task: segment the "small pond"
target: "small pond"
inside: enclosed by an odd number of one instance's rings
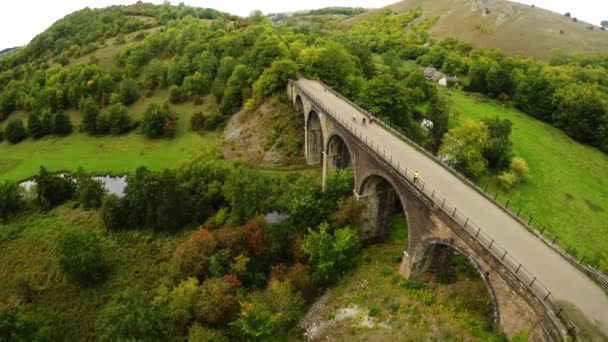
[[[119,197],[124,197],[124,191],[127,185],[127,176],[95,176],[94,179],[101,181],[108,192],[115,195]],[[27,191],[31,190],[36,183],[34,179],[24,181],[19,184],[21,187]]]

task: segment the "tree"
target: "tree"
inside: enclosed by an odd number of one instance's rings
[[[12,118],[7,124],[4,130],[5,137],[8,142],[12,144],[16,144],[25,139],[26,137],[26,131],[21,120],[20,119]]]
[[[56,244],[55,253],[57,257],[60,268],[68,280],[84,286],[90,286],[97,285],[105,280],[109,269],[102,254],[98,239],[93,233],[86,231],[70,230],[61,234]]]
[[[237,311],[238,307],[233,285],[229,282],[223,279],[217,278],[211,278],[204,281],[200,287],[200,290],[195,299],[194,306],[195,319],[200,322],[215,326],[225,324],[231,321]]]
[[[311,77],[318,77],[332,87],[339,88],[344,87],[347,82],[347,78],[355,73],[355,66],[354,57],[348,53],[346,49],[340,44],[333,42],[329,42],[325,45],[320,47],[310,47],[303,50],[300,54],[299,62],[302,66],[304,72]]]
[[[280,313],[274,313],[270,305],[263,300],[260,296],[250,295],[248,300],[241,302],[241,309],[238,318],[230,324],[241,335],[244,340],[253,341],[260,341],[269,340],[275,331],[277,322],[280,316]]]
[[[123,104],[127,105],[131,104],[136,101],[139,96],[136,81],[130,78],[124,78],[121,82],[119,86],[119,96],[120,100]]]
[[[188,97],[186,93],[183,88],[177,85],[172,85],[169,90],[170,90],[169,98],[171,103],[173,104],[177,104],[185,101]]]
[[[365,108],[369,110],[376,115],[383,117],[398,125],[407,129],[413,126],[413,103],[407,94],[406,88],[390,74],[383,74],[373,78],[365,84],[364,88],[360,96]]]
[[[432,141],[430,148],[431,150],[436,152],[441,144],[441,140],[448,129],[449,123],[449,109],[446,101],[444,97],[437,95],[431,99],[430,105],[427,110],[426,115],[427,118],[432,121],[433,124],[429,131]]]
[[[571,17],[571,13],[570,12],[566,12],[564,15],[564,16],[569,17]]]
[[[237,111],[242,104],[244,99],[243,94],[244,90],[250,86],[250,78],[251,70],[247,65],[239,64],[234,69],[232,75],[228,78],[220,106],[220,111],[225,115],[230,115]]]
[[[47,112],[42,115],[41,121],[42,131],[43,135],[48,135],[53,134],[54,130],[53,123],[53,116],[49,113],[51,112]]]
[[[35,114],[30,114],[28,118],[28,123],[27,132],[30,137],[34,139],[38,139],[44,136],[44,132],[42,127],[42,123],[39,116],[38,115],[34,113]]]
[[[230,205],[232,222],[236,224],[242,224],[256,216],[266,213],[268,209],[267,203],[269,196],[267,179],[262,175],[251,168],[245,166],[241,166],[233,169],[226,178],[222,188],[222,192]]]
[[[526,72],[525,77],[521,77],[517,83],[514,99],[517,107],[526,113],[539,119],[546,122],[550,122],[553,120],[552,115],[555,110],[555,106],[552,100],[555,90],[551,83],[537,67]]]
[[[164,136],[166,136],[165,127],[168,122],[172,120],[170,116],[169,109],[167,105],[161,106],[155,103],[151,103],[146,110],[143,117],[141,125],[141,129],[145,136],[149,138],[158,138]]]
[[[512,122],[507,119],[502,120],[498,117],[493,118],[486,118],[482,119],[483,124],[488,128],[489,136],[488,144],[482,151],[484,157],[488,162],[489,168],[500,169],[508,167],[512,156],[512,144],[509,138],[512,130]]]
[[[330,234],[328,224],[324,223],[319,226],[319,231],[309,229],[304,241],[302,248],[313,268],[312,276],[315,281],[326,283],[330,283],[336,280],[342,273],[355,264],[355,257],[359,247],[359,240],[356,232],[349,228],[335,230],[333,234]]]
[[[197,112],[192,115],[190,122],[191,130],[196,131],[200,131],[203,129],[205,122],[205,117],[202,112]]]
[[[608,27],[608,20],[602,20],[600,24],[600,25],[602,29],[607,29]]]
[[[75,184],[69,176],[55,175],[50,174],[45,168],[41,166],[38,174],[36,177],[37,184],[36,189],[37,197],[37,201],[43,208],[51,208],[71,198],[75,190]]]
[[[127,209],[122,199],[113,194],[109,194],[111,195],[106,196],[103,202],[102,211],[102,219],[105,224],[107,228],[113,230],[121,228],[127,223]]]
[[[485,82],[487,86],[487,90],[492,96],[496,97],[504,93],[509,93],[510,81],[510,73],[501,63],[494,61],[496,62],[492,62],[485,76],[486,79]]]
[[[4,309],[0,309],[0,341],[30,342],[40,342],[49,341],[46,327],[42,326],[37,322],[30,319],[23,315],[10,312]]]
[[[298,69],[298,65],[294,61],[287,59],[273,61],[270,67],[266,69],[254,84],[253,87],[253,91],[256,101],[260,102],[265,98],[277,91],[285,89],[287,85],[288,80],[296,77],[296,73]]]
[[[69,117],[63,112],[59,112],[54,115],[53,128],[54,126],[54,133],[60,136],[62,136],[69,135],[72,131],[73,128]]]
[[[442,158],[446,159],[448,164],[456,168],[464,173],[468,176],[475,178],[479,177],[487,169],[487,162],[483,157],[482,152],[488,145],[489,135],[488,128],[483,124],[474,122],[470,120],[466,120],[462,126],[451,129],[444,136],[438,154]]]
[[[261,295],[263,299],[270,307],[274,314],[278,314],[276,322],[276,328],[281,331],[285,332],[295,324],[301,317],[304,312],[304,302],[301,293],[297,292],[290,281],[285,281],[271,280],[267,288],[263,291]]]
[[[103,198],[105,194],[106,190],[102,182],[93,178],[91,175],[85,174],[81,168],[77,173],[76,178],[77,182],[76,193],[76,200],[80,203],[83,208],[87,210],[101,207]]]
[[[98,316],[95,323],[95,330],[99,341],[124,341],[128,340],[151,341],[158,341],[167,340],[169,336],[168,331],[167,320],[160,310],[155,307],[147,300],[145,292],[140,289],[135,289],[131,288],[124,291],[115,296],[110,303],[105,306],[101,311]]]
[[[128,110],[122,103],[116,103],[111,105],[107,109],[107,116],[109,133],[116,135],[121,134],[128,132],[131,128],[131,121]],[[100,123],[98,120],[98,124]]]
[[[19,209],[21,209],[23,202],[21,191],[19,185],[15,182],[6,181],[0,184],[0,219],[7,220],[11,216],[18,212]]]
[[[596,85],[585,83],[578,84],[570,84],[556,90],[553,101],[556,108],[553,118],[557,126],[561,128],[570,136],[577,140],[599,146],[608,134],[608,107],[605,93]]]
[[[99,107],[96,101],[92,97],[83,98],[80,102],[79,107],[83,117],[82,122],[82,129],[86,132],[90,134],[97,134],[97,122],[100,111]]]
[[[175,265],[176,271],[183,276],[198,277],[204,277],[208,270],[210,256],[214,253],[217,246],[217,242],[211,231],[204,229],[198,229],[190,234],[190,236],[176,247],[173,257],[173,264]]]

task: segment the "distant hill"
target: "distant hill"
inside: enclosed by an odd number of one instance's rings
[[[441,38],[453,37],[469,43],[478,48],[499,48],[507,55],[521,54],[528,57],[547,58],[554,52],[594,54],[608,54],[608,31],[601,31],[599,27],[568,17],[548,10],[503,0],[405,0],[386,7],[401,13],[420,7],[424,12],[419,20],[431,17],[439,16],[439,20],[430,30],[431,37]],[[355,23],[382,9],[376,9],[345,20],[346,25]]]

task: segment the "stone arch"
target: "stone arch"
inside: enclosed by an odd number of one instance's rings
[[[408,245],[411,245],[411,241],[409,231],[411,227],[406,205],[401,195],[397,190],[398,189],[389,178],[376,174],[369,174],[363,181],[358,191],[359,199],[365,203],[365,209],[363,215],[365,224],[359,234],[363,241],[376,241],[385,239],[388,235],[392,217],[395,213],[400,211],[404,214],[408,229]]]
[[[326,151],[327,165],[327,171],[330,172],[337,169],[345,169],[349,168],[354,170],[354,160],[349,147],[346,142],[339,134],[334,134],[329,137],[325,151]]]
[[[492,284],[489,278],[489,274],[473,257],[465,248],[462,248],[451,239],[430,238],[421,242],[414,251],[410,251],[411,265],[410,277],[415,277],[425,272],[430,272],[432,273],[444,270],[452,266],[451,262],[455,254],[459,254],[465,257],[468,261],[477,271],[485,285],[493,306],[493,327],[496,328],[500,326],[500,312],[496,293]]]
[[[313,110],[308,113],[306,124],[306,160],[309,165],[313,165],[320,164],[323,159],[323,149],[324,143],[322,126],[320,117],[318,113]]]
[[[304,108],[303,101],[300,95],[296,95],[294,105],[298,113],[303,114],[305,113]]]

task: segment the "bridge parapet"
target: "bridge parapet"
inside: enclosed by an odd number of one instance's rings
[[[304,95],[326,114],[327,118],[331,119],[336,126],[341,127],[345,134],[349,134],[360,149],[364,150],[389,172],[392,176],[416,191],[423,201],[430,204],[433,209],[442,212],[443,219],[450,220],[457,227],[466,239],[472,241],[492,256],[528,293],[532,295],[537,304],[544,307],[544,323],[553,327],[553,332],[562,337],[569,335],[576,336],[580,333],[580,329],[569,319],[552,294],[542,283],[504,248],[489,235],[451,203],[441,194],[424,181],[416,181],[413,174],[413,170],[397,161],[379,145],[376,143],[352,122],[343,119],[318,98],[295,82],[289,82],[292,93],[296,87],[297,92]],[[401,138],[417,148],[434,160],[461,177],[459,173],[448,167],[425,150],[402,135]],[[380,120],[375,120],[394,134],[401,135],[398,131]],[[365,114],[366,112],[341,95],[333,92]],[[467,179],[463,181],[470,183]]]

